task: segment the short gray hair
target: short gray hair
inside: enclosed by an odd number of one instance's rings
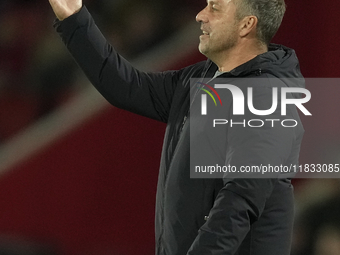
[[[257,32],[257,38],[262,42],[268,45],[278,30],[281,24],[284,14],[286,10],[286,5],[284,0],[235,0],[234,2],[237,8],[236,13],[236,19],[240,20],[247,16],[252,15],[258,17]]]

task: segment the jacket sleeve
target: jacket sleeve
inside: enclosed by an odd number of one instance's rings
[[[180,71],[171,71],[155,73],[142,72],[132,67],[130,63],[117,53],[113,47],[106,40],[98,28],[85,6],[79,12],[61,21],[57,20],[54,26],[73,57],[91,82],[102,95],[112,104],[117,107],[148,117],[165,122],[167,121],[168,116],[172,99]]]
[[[278,180],[278,175],[268,177],[247,173],[243,174],[225,174],[223,179],[224,185],[217,195],[213,207],[209,213],[209,217],[199,230],[198,234],[187,254],[188,255],[232,255],[236,253],[242,242],[250,230],[252,224],[260,218],[264,210],[267,198],[271,195],[274,187]],[[270,127],[273,123],[269,122],[262,128],[252,128],[248,126],[244,127],[240,125],[233,127],[228,126],[226,161],[226,165],[235,166],[238,171],[243,166],[257,166],[264,165],[279,166],[285,163],[290,156],[293,144],[295,140],[295,129],[280,127],[280,122],[276,122],[275,128]],[[257,102],[268,102],[271,98],[270,90],[259,90],[257,97]],[[245,116],[232,116],[233,120],[240,123],[246,118],[266,120],[269,116],[250,116],[247,112]],[[280,118],[279,109],[271,116],[274,120]]]

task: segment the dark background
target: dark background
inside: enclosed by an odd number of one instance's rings
[[[63,254],[67,255],[88,254],[154,254],[154,204],[160,154],[165,125],[109,106],[83,124],[71,130],[66,135],[12,167],[0,180],[0,249],[6,250],[10,254],[41,254]],[[41,118],[48,115],[82,89],[82,74],[64,48],[52,27],[54,17],[47,1],[3,1],[0,6],[0,137],[3,144]],[[196,13],[205,6],[205,1],[162,1],[156,6],[150,1],[126,1],[85,1],[86,5],[109,40],[129,59],[133,59],[145,50],[161,42],[188,22],[194,20]],[[339,64],[340,51],[339,47],[340,33],[338,14],[340,4],[339,0],[312,1],[308,0],[286,0],[288,8],[282,26],[273,41],[295,49],[299,58],[303,75],[310,78],[340,77]],[[340,90],[320,83],[320,87],[311,87],[312,99],[307,107],[314,117],[303,119],[306,132],[301,154],[301,163],[335,163],[340,161],[340,126],[338,114]],[[314,246],[320,235],[319,225],[307,231],[306,225],[311,226],[317,219],[309,220],[306,211],[315,212],[310,207],[339,194],[339,182],[335,180],[294,180],[296,191],[297,225],[294,237],[293,254],[320,254]],[[167,68],[177,69],[205,58],[194,48],[192,55]],[[335,216],[332,223],[336,232],[332,247],[340,246],[340,230]],[[335,249],[329,247],[329,255],[338,254]],[[337,208],[330,207],[326,210],[337,212]],[[149,36],[142,38],[146,31],[150,32]],[[13,253],[21,249],[27,252]]]

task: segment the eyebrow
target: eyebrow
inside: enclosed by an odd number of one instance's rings
[[[213,0],[207,0],[207,4],[219,4],[217,1]]]

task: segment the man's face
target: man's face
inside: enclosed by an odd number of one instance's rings
[[[201,53],[212,59],[216,54],[220,54],[226,52],[230,49],[236,45],[238,37],[238,29],[236,19],[235,20],[236,7],[232,0],[208,0],[207,5],[196,17],[196,21],[201,23],[201,29],[203,33],[200,37],[199,49]]]

